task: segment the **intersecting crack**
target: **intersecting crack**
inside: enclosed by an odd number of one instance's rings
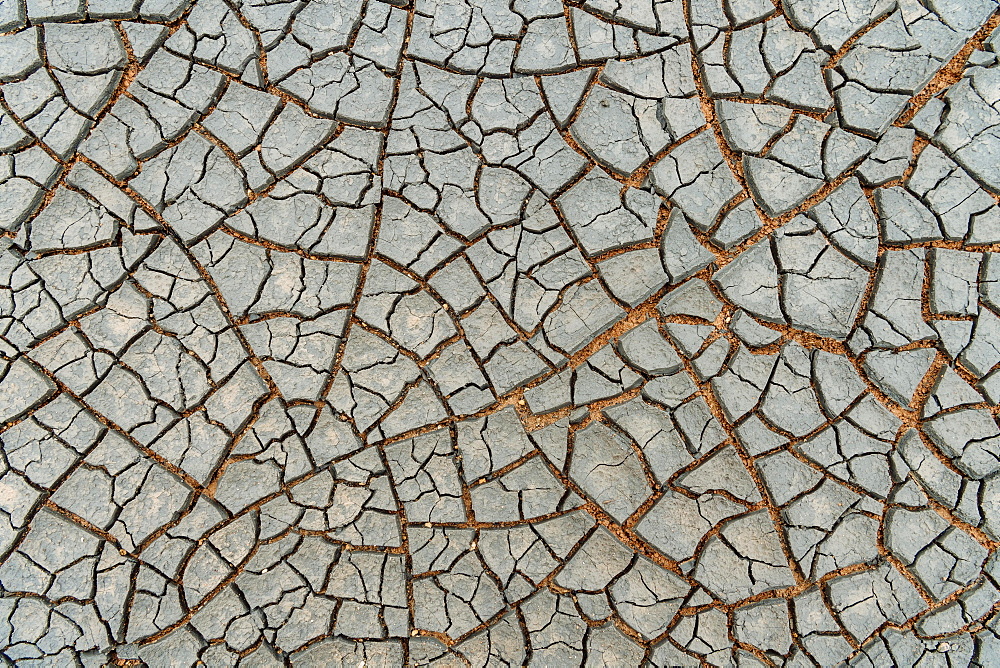
[[[580,0],[529,3],[492,0],[297,0],[282,4],[237,0],[0,2],[0,619],[0,658],[11,665],[300,666],[993,666],[1000,662],[1000,115],[1000,12],[996,1]]]

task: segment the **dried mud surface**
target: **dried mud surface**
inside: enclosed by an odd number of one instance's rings
[[[1000,18],[996,0],[387,0],[5,0],[0,3],[0,661],[15,666],[996,666],[1000,661]]]

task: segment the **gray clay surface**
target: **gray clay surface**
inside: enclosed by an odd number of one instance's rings
[[[0,664],[15,666],[667,667],[997,667],[1000,660],[1000,14],[992,0],[0,0]]]

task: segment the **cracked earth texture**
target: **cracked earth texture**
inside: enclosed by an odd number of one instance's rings
[[[7,666],[805,666],[998,667],[1000,652],[1000,9],[989,0],[0,0],[0,656]]]

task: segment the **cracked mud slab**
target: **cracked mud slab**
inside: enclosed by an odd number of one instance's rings
[[[740,666],[1000,666],[1000,11],[995,0],[516,0],[0,0],[0,662],[18,666]]]

